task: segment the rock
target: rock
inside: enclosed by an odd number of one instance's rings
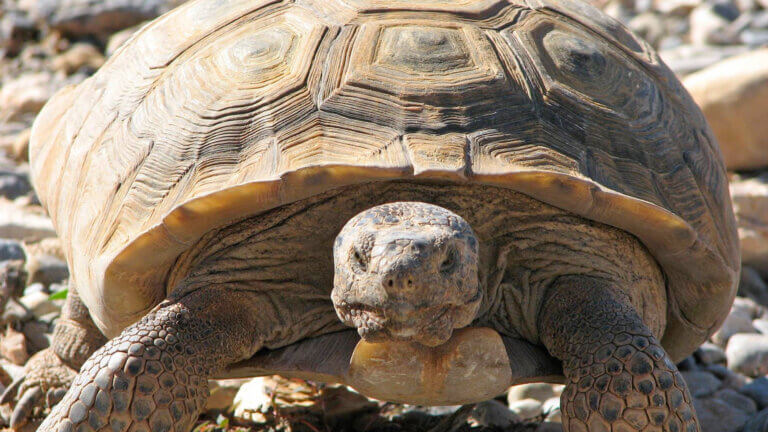
[[[27,194],[33,189],[29,181],[28,173],[15,170],[7,170],[0,167],[0,195],[8,199],[13,199]]]
[[[725,46],[707,45],[699,45],[683,44],[670,49],[665,49],[659,53],[663,60],[674,72],[680,76],[684,76],[700,70],[733,56],[747,52],[751,49],[748,45],[729,45]]]
[[[768,307],[768,286],[758,272],[750,266],[742,266],[739,286],[737,295],[741,297],[747,297],[754,301],[761,306]]]
[[[225,380],[209,380],[209,387],[210,395],[206,401],[206,405],[204,411],[213,411],[220,412],[227,411],[232,407],[234,399],[242,385],[249,381],[249,379],[227,379]]]
[[[721,382],[723,388],[729,388],[738,390],[750,381],[750,379],[744,375],[729,369],[723,365],[717,364],[712,365],[706,365],[705,370],[716,376]]]
[[[95,2],[91,0],[37,0],[35,7],[35,14],[37,18],[47,22],[50,27],[74,38],[82,38],[88,36],[96,37],[105,40],[112,33],[158,16],[183,2],[182,0],[109,0]]]
[[[0,261],[16,260],[26,261],[26,256],[21,244],[16,240],[0,238]]]
[[[16,120],[25,115],[35,115],[53,94],[55,89],[52,84],[54,80],[50,73],[42,72],[33,74],[25,74],[11,81],[5,82],[0,90],[0,122],[12,120]]]
[[[0,238],[16,239],[20,240],[32,238],[43,238],[56,236],[51,220],[47,217],[40,213],[33,212],[26,208],[19,207],[12,203],[6,200],[0,200]]]
[[[704,113],[720,145],[728,169],[735,170],[755,169],[768,166],[768,122],[764,121],[764,113],[768,111],[768,47],[749,52],[718,63],[685,78],[683,83]]]
[[[752,377],[768,374],[768,335],[756,334],[737,334],[732,336],[728,343],[726,350],[726,354],[729,366],[733,370]]]
[[[105,60],[104,57],[98,49],[91,44],[87,43],[75,43],[65,52],[53,59],[52,64],[53,70],[58,71],[62,71],[68,75],[85,68],[89,73],[93,73],[97,69],[102,66]]]
[[[768,431],[768,408],[760,412],[745,424],[741,432],[763,432]]]
[[[542,402],[534,399],[525,399],[513,401],[509,404],[509,410],[511,411],[524,420],[531,420],[536,418],[542,416],[543,412],[542,407]]]
[[[700,346],[694,354],[700,363],[707,365],[716,364],[725,364],[726,360],[726,356],[724,350],[719,346],[708,342],[706,342]]]
[[[685,16],[689,14],[694,8],[700,4],[700,0],[654,0],[654,9],[659,12],[666,15],[669,14]]]
[[[710,372],[702,371],[685,371],[681,373],[683,376],[690,392],[693,397],[704,397],[712,394],[721,387],[721,381]]]
[[[734,211],[737,220],[739,237],[740,238],[742,263],[754,269],[762,275],[768,275],[768,172],[761,175],[747,178],[737,177],[731,181],[730,188]]]
[[[19,379],[25,375],[25,371],[24,367],[14,364],[10,362],[5,359],[0,359],[0,369],[2,369],[2,373],[0,373],[0,377],[4,385],[8,385],[12,382]]]
[[[677,368],[681,371],[694,371],[700,369],[694,357],[692,355],[687,357],[677,364]]]
[[[736,313],[732,310],[719,330],[713,334],[711,338],[714,343],[721,347],[725,347],[732,336],[736,334],[749,333],[757,333],[757,331],[752,324],[753,317],[740,313]]]
[[[28,347],[31,354],[46,348],[50,345],[50,335],[48,334],[49,328],[48,324],[40,321],[31,320],[24,323],[22,327],[22,332],[25,336],[28,342]]]
[[[751,415],[757,412],[757,404],[752,399],[737,391],[732,389],[723,389],[716,392],[713,397],[721,400],[727,404]]]
[[[257,423],[264,423],[268,420],[265,415],[271,405],[271,397],[267,390],[264,377],[258,377],[250,380],[242,385],[234,398],[232,405],[234,409],[234,418],[240,420]]]
[[[26,339],[23,333],[16,331],[12,327],[8,327],[0,340],[0,354],[14,364],[23,366],[29,357],[26,345]]]
[[[506,406],[496,400],[489,400],[476,404],[472,411],[471,416],[480,426],[499,428],[504,430],[513,426],[522,421],[520,417],[513,412]]]
[[[702,432],[737,432],[749,419],[749,415],[743,411],[721,400],[714,398],[710,398],[702,399],[694,398],[694,406],[701,426]]]
[[[562,393],[564,386],[559,384],[537,383],[532,383],[528,384],[523,384],[511,387],[507,396],[508,404],[518,400],[529,399],[537,400],[542,403],[550,398],[557,397]]]
[[[731,7],[726,3],[708,3],[701,4],[694,9],[689,16],[690,22],[690,40],[695,44],[701,45],[712,44],[730,44],[737,43],[738,39],[733,35],[726,31],[730,23],[735,19],[739,12],[735,7]],[[733,14],[735,9],[736,16]]]
[[[752,322],[754,328],[758,330],[759,333],[766,335],[768,335],[768,320],[766,319],[757,319]]]
[[[15,160],[19,162],[27,162],[28,160],[29,145],[31,134],[31,128],[26,128],[18,134],[11,145],[9,152],[10,156]]]
[[[378,404],[358,393],[351,390],[344,386],[327,386],[322,389],[319,395],[317,403],[323,407],[324,420],[328,423],[333,423],[345,418],[378,409]]]
[[[644,39],[650,44],[655,47],[659,46],[659,43],[664,36],[666,36],[667,31],[663,16],[651,12],[647,12],[636,16],[629,21],[628,26],[633,32]]]
[[[757,403],[758,409],[764,410],[764,409],[768,408],[768,377],[761,377],[755,379],[750,383],[742,387],[739,391],[748,396]]]
[[[9,9],[0,15],[0,58],[3,50],[6,57],[14,57],[19,54],[25,42],[36,38],[38,32],[33,21],[24,11]]]
[[[549,422],[562,423],[562,414],[560,406],[560,397],[554,397],[545,401],[542,406],[542,410],[545,416],[545,420]]]
[[[125,29],[111,35],[105,49],[106,56],[109,57],[113,55],[117,50],[121,46],[135,33],[142,27],[147,23],[141,23],[141,24]]]
[[[49,313],[60,311],[60,307],[53,301],[48,300],[48,295],[42,292],[38,292],[23,296],[20,301],[29,310],[30,310],[35,317],[39,318]]]
[[[28,274],[28,283],[41,283],[47,287],[54,283],[59,283],[67,280],[69,276],[69,270],[66,262],[56,257],[48,255],[30,256],[27,261],[26,270]]]
[[[2,321],[8,323],[21,322],[29,320],[33,318],[33,315],[19,303],[15,299],[10,299],[6,304],[4,310],[3,309]]]
[[[547,421],[542,423],[537,427],[536,432],[561,432],[563,431],[562,424],[558,423],[550,422]]]

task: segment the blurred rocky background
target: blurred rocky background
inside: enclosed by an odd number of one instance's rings
[[[738,220],[744,262],[738,296],[722,329],[679,366],[691,389],[704,432],[768,432],[768,0],[593,0],[594,4],[628,26],[659,51],[664,61],[678,74],[706,114],[721,145],[730,175],[734,210]],[[29,183],[27,153],[30,126],[39,110],[58,88],[83,81],[102,65],[142,24],[179,4],[183,0],[0,0],[0,313],[0,392],[21,374],[29,356],[49,345],[50,334],[66,295],[68,269],[51,224]],[[517,386],[494,400],[466,407],[417,407],[372,401],[344,387],[274,377],[211,382],[211,398],[196,431],[273,430],[321,432],[333,430],[362,431],[464,431],[481,429],[507,431],[561,431],[559,401],[561,386],[544,384]],[[0,425],[7,421],[11,407],[0,406]]]

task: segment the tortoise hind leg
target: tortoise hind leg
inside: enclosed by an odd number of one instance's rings
[[[564,430],[569,432],[628,431],[685,431],[692,432],[700,430],[686,384],[670,358],[630,304],[628,296],[605,280],[583,276],[561,277],[554,283],[543,306],[539,321],[542,340],[553,356],[562,360],[567,385],[561,399]]]
[[[208,393],[207,378],[226,365],[250,356],[258,349],[257,318],[250,307],[254,296],[249,292],[206,288],[193,292],[175,300],[167,301],[98,350],[86,361],[70,389],[40,427],[41,431],[73,431],[77,430],[110,431],[186,432],[190,429],[204,406]]]

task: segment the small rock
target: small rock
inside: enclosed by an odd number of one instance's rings
[[[683,376],[690,392],[693,397],[702,397],[710,395],[721,387],[721,381],[710,372],[702,371],[685,371],[681,373]]]
[[[654,0],[654,9],[663,14],[669,14],[685,16],[689,14],[694,8],[700,4],[700,0]]]
[[[751,299],[761,306],[768,307],[768,286],[758,272],[750,266],[742,266],[739,286],[737,295],[741,297],[746,297]]]
[[[716,392],[713,397],[721,400],[727,404],[751,415],[757,412],[757,404],[752,399],[737,391],[732,389],[723,389]]]
[[[721,400],[713,398],[708,398],[704,399],[694,398],[694,407],[698,417],[702,432],[737,432],[749,419],[749,415],[743,411],[736,408]]]
[[[558,422],[552,422],[546,421],[537,426],[536,432],[563,432],[562,424]]]
[[[754,269],[763,276],[768,275],[768,172],[758,176],[746,178],[738,177],[731,182],[730,187],[734,211],[737,220],[739,236],[741,245],[741,254],[743,264]],[[768,147],[768,140],[763,146],[763,150]]]
[[[0,355],[17,365],[23,365],[29,357],[26,344],[26,340],[24,334],[9,327],[0,340]]]
[[[210,395],[206,402],[205,411],[216,411],[218,412],[227,411],[232,407],[234,399],[241,386],[245,383],[249,381],[249,379],[226,379],[224,380],[209,380],[209,387]]]
[[[52,64],[53,70],[57,71],[61,71],[69,75],[81,69],[85,68],[88,72],[92,73],[104,64],[105,58],[92,44],[84,43],[75,43],[65,52],[53,59]]]
[[[760,334],[737,334],[732,336],[727,345],[726,352],[729,367],[733,370],[752,377],[768,374],[768,336]]]
[[[755,379],[750,383],[742,387],[739,391],[748,396],[757,403],[758,409],[764,410],[764,409],[768,408],[768,377],[761,377]]]
[[[11,145],[9,153],[14,160],[18,162],[28,162],[29,143],[31,136],[31,129],[27,128],[20,132],[16,137]]]
[[[48,295],[42,292],[36,292],[22,297],[20,301],[25,307],[31,311],[34,316],[38,318],[49,313],[60,311],[60,306],[48,299]]]
[[[0,238],[0,261],[17,260],[26,261],[26,255],[22,247],[21,243],[15,240],[9,239]]]
[[[738,390],[750,381],[750,378],[729,369],[725,366],[720,364],[714,364],[712,365],[706,365],[705,370],[716,376],[721,382],[723,388],[729,388]]]
[[[33,315],[24,307],[15,300],[13,299],[9,299],[4,308],[2,317],[2,321],[8,323],[21,322],[29,320],[33,318]]]
[[[33,115],[37,113],[53,94],[55,89],[52,85],[53,79],[51,73],[37,73],[33,74],[25,74],[11,81],[5,82],[0,90],[0,122],[4,121],[15,120],[26,114]]]
[[[677,364],[678,371],[694,371],[700,369],[694,357],[692,355],[687,357]]]
[[[725,347],[732,336],[737,334],[758,333],[752,324],[753,318],[746,314],[732,309],[731,313],[727,317],[725,321],[721,327],[711,338],[714,343],[721,347]]]
[[[700,70],[733,56],[747,52],[751,49],[748,45],[728,45],[724,46],[683,44],[660,52],[660,55],[664,61],[674,72],[680,76],[684,76]]]
[[[60,283],[67,280],[69,276],[69,270],[66,262],[56,257],[48,255],[30,256],[27,261],[26,270],[28,274],[28,283],[41,283],[45,286],[49,286],[54,283]]]
[[[529,399],[533,399],[542,402],[554,397],[559,397],[563,390],[564,386],[559,384],[537,383],[532,383],[528,384],[523,384],[511,387],[508,392],[507,398],[508,404],[518,400]]]
[[[18,172],[11,170],[7,170],[0,168],[0,195],[11,200],[21,196],[27,195],[32,189],[29,179],[28,174],[23,172]]]
[[[545,420],[549,422],[562,423],[562,414],[560,406],[560,397],[553,397],[544,402],[542,406],[542,410],[545,416]]]
[[[378,404],[372,401],[359,393],[355,392],[344,386],[329,386],[322,389],[317,402],[323,407],[324,421],[331,423],[335,422],[343,418],[348,418],[366,412],[372,411],[378,408]]]
[[[5,200],[0,200],[0,238],[19,239],[54,237],[56,236],[51,220],[46,216],[32,212],[25,208],[21,208],[10,202]]]
[[[24,323],[22,327],[22,331],[28,342],[28,346],[30,353],[34,353],[46,348],[50,345],[50,337],[48,333],[49,327],[46,323],[39,321],[31,320]]]
[[[726,356],[724,350],[719,346],[708,342],[706,342],[700,346],[694,354],[700,363],[707,365],[716,364],[725,364],[726,360]]]
[[[264,377],[257,377],[250,380],[241,386],[233,400],[232,406],[234,409],[234,418],[244,421],[259,423],[264,423],[268,420],[265,415],[271,405],[271,397],[267,390]]]
[[[495,400],[489,400],[476,404],[472,411],[471,416],[480,426],[492,427],[499,428],[503,430],[521,422],[521,418],[511,411],[510,409],[500,402]]]
[[[760,412],[745,424],[741,432],[763,432],[768,431],[768,408]]]
[[[0,379],[2,379],[2,383],[7,386],[12,382],[17,380],[25,375],[25,371],[24,367],[12,363],[5,359],[0,358],[0,369],[2,369],[2,373],[0,373]]]
[[[690,21],[690,39],[694,44],[703,45],[714,43],[717,44],[731,44],[739,42],[736,35],[729,34],[726,31],[731,21],[736,18],[732,14],[730,9],[723,3],[703,3],[695,8],[691,13],[689,17]]]
[[[766,335],[768,335],[768,320],[766,319],[757,319],[752,322],[754,328],[758,330],[759,333]]]
[[[768,111],[768,48],[751,51],[724,61],[684,78],[683,83],[704,113],[720,145],[728,169],[735,170],[757,169],[768,165],[768,125],[764,120],[763,114]]]
[[[542,416],[543,412],[542,407],[542,402],[534,399],[525,399],[509,402],[509,410],[511,411],[524,420],[531,420],[536,418]]]

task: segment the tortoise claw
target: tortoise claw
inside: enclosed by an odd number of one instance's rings
[[[5,390],[0,398],[0,405],[10,403],[16,395],[19,388],[23,383],[26,377],[22,376],[13,381]]]
[[[22,396],[14,409],[10,419],[10,428],[16,430],[23,426],[28,422],[34,408],[42,398],[43,392],[40,387],[35,387],[27,390]]]

